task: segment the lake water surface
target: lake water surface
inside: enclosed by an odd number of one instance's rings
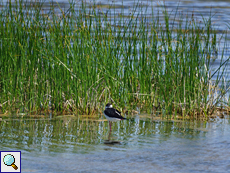
[[[104,121],[103,117],[95,118],[82,118],[71,116],[51,119],[45,118],[3,118],[0,122],[0,148],[4,151],[22,151],[22,172],[122,172],[203,172],[229,172],[230,168],[230,130],[229,119],[218,119],[213,122],[191,122],[169,121],[152,120],[151,118],[141,118],[137,116],[125,121],[114,123],[110,138],[121,143],[114,145],[108,145],[103,142],[108,139],[109,131],[108,121]]]
[[[111,134],[111,139],[122,143],[114,145],[103,144],[108,139],[109,133],[108,123],[99,114],[99,117],[92,118],[81,116],[77,117],[71,116],[50,119],[48,118],[29,118],[7,117],[0,119],[0,151],[22,151],[22,172],[34,172],[38,173],[57,172],[155,172],[179,172],[183,173],[188,172],[230,172],[230,123],[229,119],[217,119],[212,122],[198,122],[162,121],[149,118],[139,118],[142,116],[137,116],[125,121],[114,123]],[[229,26],[230,16],[230,1],[209,1],[201,0],[187,1],[181,0],[179,6],[179,10],[194,13],[198,18],[208,17],[211,11],[215,14],[212,19],[220,33]],[[123,4],[128,13],[130,6],[134,5],[134,1],[116,1],[117,6]],[[168,9],[173,11],[178,5],[178,1],[165,1]],[[108,1],[103,0],[95,2],[108,5]],[[150,1],[142,1],[143,4],[148,4]],[[156,7],[158,1],[153,1]],[[227,58],[230,54],[226,52]],[[66,1],[57,1],[60,2],[68,2]],[[227,70],[228,75],[230,70]]]

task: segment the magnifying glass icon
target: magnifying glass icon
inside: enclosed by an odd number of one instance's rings
[[[15,164],[15,159],[13,155],[9,154],[8,154],[4,156],[3,160],[4,164],[8,166],[12,166],[16,171],[18,168]]]

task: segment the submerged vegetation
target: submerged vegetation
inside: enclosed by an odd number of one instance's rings
[[[220,50],[219,43],[226,38],[226,33],[218,35],[216,30],[212,27],[211,17],[197,22],[193,15],[189,16],[178,13],[170,16],[167,12],[166,8],[162,7],[163,18],[159,18],[159,12],[155,16],[152,8],[152,15],[147,15],[143,6],[136,5],[129,13],[121,10],[118,14],[113,5],[109,6],[106,13],[97,4],[89,6],[83,2],[79,4],[69,3],[67,10],[56,4],[48,4],[18,1],[12,4],[10,0],[0,12],[0,108],[3,113],[10,112],[34,114],[46,113],[50,111],[55,112],[67,112],[79,114],[100,114],[107,102],[116,103],[123,111],[130,110],[146,111],[155,115],[159,115],[165,118],[177,118],[177,115],[190,118],[210,118],[218,107],[222,106],[225,110],[229,104],[226,94],[229,89],[228,83],[222,84],[224,71],[227,67],[229,59],[225,57],[226,43]],[[211,71],[211,63],[216,58],[221,59],[220,67],[215,71]]]

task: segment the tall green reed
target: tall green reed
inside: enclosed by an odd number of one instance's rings
[[[106,102],[113,102],[122,109],[130,110],[138,108],[142,111],[152,112],[156,110],[165,118],[175,118],[177,114],[185,117],[196,118],[200,116],[209,116],[211,107],[209,91],[210,85],[210,57],[213,53],[217,44],[215,31],[212,27],[211,18],[202,21],[202,25],[194,20],[183,15],[175,14],[172,25],[166,8],[161,8],[164,15],[164,21],[157,15],[148,16],[138,10],[146,12],[142,6],[136,5],[128,16],[122,10],[118,15],[111,4],[109,12],[105,13],[96,5],[89,7],[83,1],[78,9],[75,3],[70,3],[68,10],[50,4],[49,9],[44,9],[42,3],[27,3],[17,0],[15,4],[9,2],[6,8],[0,12],[1,55],[0,66],[0,88],[1,96],[0,101],[3,112],[10,111],[36,113],[47,112],[50,108],[55,112],[74,112],[80,114],[94,114],[101,113]],[[174,21],[179,18],[178,22]]]

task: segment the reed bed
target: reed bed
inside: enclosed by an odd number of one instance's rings
[[[96,115],[101,114],[107,102],[111,102],[124,112],[128,110],[136,110],[167,118],[175,118],[179,116],[185,118],[208,118],[212,116],[218,106],[227,106],[227,102],[223,101],[229,88],[228,82],[223,88],[221,84],[229,59],[223,59],[226,46],[219,50],[218,46],[221,40],[226,38],[224,33],[218,40],[216,31],[212,26],[211,18],[198,21],[192,16],[187,16],[177,13],[173,17],[168,14],[166,8],[162,7],[163,19],[153,13],[149,16],[137,11],[138,7],[143,11],[144,7],[136,5],[129,15],[121,11],[118,15],[112,5],[108,8],[108,12],[104,13],[96,4],[89,6],[84,1],[80,4],[69,3],[66,9],[57,4],[45,5],[41,3],[18,1],[12,4],[10,0],[0,12],[0,107],[2,112],[37,114],[50,112],[55,113],[61,113],[92,114]],[[210,63],[217,57],[221,58],[220,68],[211,73]],[[212,79],[213,74],[218,75],[214,82]],[[218,52],[222,52],[221,56]]]

